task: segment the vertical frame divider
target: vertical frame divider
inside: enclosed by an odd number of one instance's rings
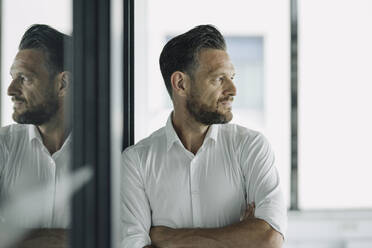
[[[2,23],[3,15],[2,11],[3,7],[2,8],[3,3],[2,0],[0,0],[0,128],[2,124],[2,105],[1,107],[2,99],[2,95],[1,93],[3,89],[2,88],[2,54]]]
[[[123,90],[123,101],[124,111],[123,121],[124,125],[123,136],[123,149],[133,144],[134,144],[134,79],[134,0],[124,0],[124,47],[123,51],[124,55],[123,60],[123,77],[124,81]]]
[[[70,243],[72,248],[80,248],[111,247],[111,174],[110,117],[110,1],[104,0],[82,0],[73,2],[73,55],[72,67],[73,81],[72,85],[73,91],[72,123],[73,131],[72,170],[77,169],[85,165],[91,166],[94,172],[93,179],[80,191],[73,198]]]
[[[298,0],[290,0],[290,74],[291,108],[291,161],[290,200],[290,210],[299,210],[298,191]]]

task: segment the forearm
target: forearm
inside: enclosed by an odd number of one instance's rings
[[[226,227],[220,228],[192,229],[175,229],[164,227],[156,227],[151,229],[150,235],[153,244],[157,247],[168,247],[172,248],[179,247],[201,247],[205,248],[212,247],[232,247],[237,248],[241,247],[248,248],[254,247],[267,248],[280,248],[282,245],[282,236],[270,227],[265,221],[254,218],[249,219]]]
[[[14,247],[21,248],[29,248],[33,247],[44,248],[63,248],[68,247],[68,230],[66,229],[60,229],[55,228],[51,229],[32,229],[21,242],[20,242]]]

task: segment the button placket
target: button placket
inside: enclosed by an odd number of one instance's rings
[[[55,206],[56,186],[56,178],[57,170],[56,163],[53,158],[48,151],[46,151],[51,172],[51,179],[49,183],[50,183],[50,191],[49,193],[50,197],[48,197],[49,201],[49,217],[50,215],[49,221],[49,225],[52,226],[53,226],[54,218]]]
[[[191,177],[190,175],[191,181],[191,189],[190,187],[191,192],[193,219],[193,223],[194,227],[200,227],[200,201],[199,188],[199,184],[198,179],[199,181],[198,172],[197,157],[193,157],[195,158],[191,161],[190,167]]]
[[[43,144],[41,140],[38,140],[39,149],[43,162],[42,164],[41,162],[42,168],[48,176],[47,180],[45,182],[47,185],[44,190],[45,190],[44,207],[44,215],[46,218],[44,222],[43,220],[43,226],[47,227],[51,227],[52,225],[53,214],[54,198],[54,193],[55,187],[54,183],[55,179],[55,167],[54,162],[49,152]]]

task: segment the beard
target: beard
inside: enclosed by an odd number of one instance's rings
[[[31,124],[36,125],[38,126],[48,122],[51,118],[55,115],[59,108],[59,103],[57,97],[53,95],[48,95],[46,100],[42,103],[37,105],[26,108],[26,109],[23,113],[19,113],[15,110],[12,117],[14,121],[20,124]],[[26,104],[25,100],[23,100]]]
[[[186,100],[186,107],[189,112],[194,118],[197,121],[205,125],[219,124],[223,124],[227,123],[232,120],[233,115],[230,111],[224,114],[219,112],[218,110],[218,106],[220,102],[224,101],[231,98],[230,96],[226,98],[220,99],[216,102],[216,105],[214,109],[212,107],[208,106],[205,104],[200,103],[197,96],[192,91],[190,95]]]

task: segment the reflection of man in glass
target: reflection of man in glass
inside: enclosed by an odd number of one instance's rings
[[[64,66],[64,50],[65,42],[71,42],[71,38],[46,25],[33,25],[25,32],[20,43],[18,52],[11,67],[10,72],[12,80],[7,91],[14,104],[13,120],[19,123],[0,128],[0,197],[5,200],[19,184],[46,183],[55,185],[53,189],[46,193],[45,202],[45,215],[38,228],[67,228],[69,221],[69,212],[66,206],[57,209],[54,203],[55,197],[63,191],[59,184],[62,175],[68,172],[69,155],[71,146],[70,125],[64,113],[64,104],[69,91],[70,75]],[[18,218],[11,220],[23,227],[36,228],[35,226],[30,226],[32,216],[19,213]],[[6,221],[7,216],[3,216]]]
[[[278,174],[274,164],[274,155],[266,139],[258,132],[233,124],[227,124],[232,118],[232,102],[237,90],[233,82],[235,71],[227,53],[224,38],[212,25],[202,25],[172,39],[165,46],[160,57],[160,67],[168,91],[173,101],[174,109],[165,126],[135,145],[125,150],[123,154],[121,198],[123,233],[123,247],[281,247],[286,229],[286,207],[280,187]]]

